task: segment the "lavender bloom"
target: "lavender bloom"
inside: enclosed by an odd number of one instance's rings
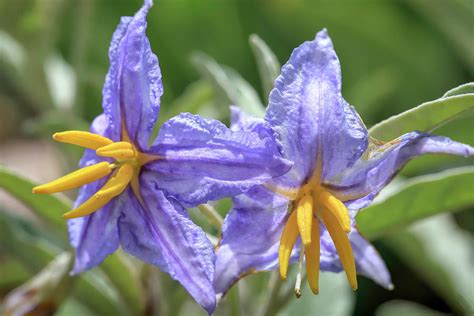
[[[357,232],[354,219],[358,210],[369,205],[377,194],[411,158],[428,153],[441,153],[465,156],[474,155],[474,148],[440,136],[435,136],[419,132],[412,132],[386,143],[373,140],[369,136],[366,128],[353,108],[341,96],[341,79],[339,62],[327,32],[323,30],[317,34],[315,40],[304,43],[294,50],[288,62],[283,67],[270,96],[269,106],[263,120],[247,117],[236,108],[232,109],[233,130],[257,131],[261,134],[274,134],[282,149],[284,158],[293,161],[294,165],[287,174],[254,187],[246,193],[234,198],[234,207],[225,219],[221,244],[217,252],[215,286],[218,296],[224,295],[231,285],[246,274],[257,271],[279,268],[282,280],[286,278],[289,263],[304,258],[309,284],[314,294],[318,292],[319,270],[337,272],[345,270],[350,286],[355,290],[357,286],[356,272],[369,277],[382,286],[388,288],[392,287],[390,275],[384,263],[372,245]]]
[[[186,113],[176,116],[165,123],[151,146],[149,140],[158,117],[161,96],[163,92],[162,78],[157,57],[152,51],[146,35],[146,15],[152,4],[151,0],[147,0],[135,16],[122,18],[113,36],[109,51],[110,67],[103,90],[103,113],[95,119],[89,132],[69,131],[55,134],[53,138],[58,141],[78,145],[87,149],[80,163],[82,169],[52,182],[34,188],[34,193],[53,193],[83,186],[72,210],[64,215],[68,222],[71,243],[76,251],[74,274],[90,269],[99,264],[120,246],[127,252],[150,264],[157,265],[181,283],[194,298],[210,313],[215,309],[216,302],[213,287],[215,255],[211,244],[203,231],[191,221],[184,207],[191,207],[208,201],[239,194],[255,185],[287,171],[292,164],[282,158],[272,137],[251,132],[232,131],[219,122]]]

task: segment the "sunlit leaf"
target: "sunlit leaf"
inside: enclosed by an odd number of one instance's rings
[[[474,188],[474,167],[464,167],[449,170],[436,174],[425,176],[416,177],[409,180],[399,182],[392,185],[392,192],[383,196],[373,204],[359,213],[357,217],[357,224],[360,230],[367,238],[372,239],[381,235],[406,226],[420,219],[441,213],[458,211],[474,205],[474,194],[472,194],[472,188]]]
[[[432,101],[424,103],[416,107],[399,114],[391,117],[373,126],[369,131],[372,136],[378,139],[388,141],[408,132],[416,130],[429,132],[451,121],[474,113],[474,93],[445,97]]]
[[[273,52],[263,40],[256,34],[252,34],[249,38],[249,42],[255,57],[260,77],[262,84],[263,93],[266,101],[268,100],[269,93],[273,88],[274,82],[277,77],[280,73],[281,66],[277,58]]]
[[[471,82],[464,84],[454,88],[446,92],[443,96],[443,98],[449,97],[452,96],[467,94],[471,94],[474,93],[474,82]]]
[[[214,86],[217,91],[226,97],[228,104],[223,104],[223,106],[238,105],[246,112],[251,115],[262,117],[264,113],[264,108],[257,93],[248,82],[244,79],[234,70],[224,66],[219,65],[216,61],[203,53],[195,53],[192,57],[192,63],[204,78],[208,79]]]

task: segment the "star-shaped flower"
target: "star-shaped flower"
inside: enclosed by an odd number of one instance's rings
[[[165,123],[151,146],[149,141],[157,119],[163,90],[161,74],[157,57],[152,51],[146,35],[146,17],[152,1],[145,1],[143,7],[132,17],[123,17],[113,36],[109,51],[110,67],[103,90],[103,113],[95,119],[89,132],[69,131],[55,134],[53,138],[57,141],[81,146],[87,149],[80,163],[81,169],[52,182],[34,188],[34,193],[53,193],[81,187],[74,209],[64,215],[68,222],[71,243],[76,251],[74,273],[79,273],[99,264],[120,246],[127,252],[150,264],[157,265],[181,283],[196,300],[210,313],[214,310],[216,302],[213,287],[215,254],[204,231],[191,221],[184,207],[192,207],[205,202],[241,193],[257,183],[285,173],[292,165],[281,157],[278,149],[271,136],[241,131],[232,131],[220,122],[185,113],[171,119]]]
[[[317,34],[315,40],[304,43],[294,50],[288,62],[284,65],[271,93],[268,107],[263,120],[247,117],[236,108],[232,109],[234,130],[273,133],[281,146],[284,157],[294,163],[292,168],[287,174],[255,187],[245,194],[234,197],[234,207],[225,219],[220,247],[217,252],[215,288],[218,295],[223,295],[236,280],[251,272],[279,268],[281,278],[286,279],[289,262],[304,258],[309,284],[314,294],[318,293],[319,270],[337,272],[345,270],[350,286],[355,290],[357,286],[356,272],[368,276],[387,289],[392,287],[390,275],[383,261],[371,244],[357,232],[354,218],[359,209],[366,207],[404,165],[412,158],[426,153],[441,153],[466,156],[474,154],[474,148],[443,137],[417,132],[408,133],[388,143],[379,142],[370,138],[366,128],[353,108],[341,96],[341,79],[339,62],[327,32],[323,30]]]

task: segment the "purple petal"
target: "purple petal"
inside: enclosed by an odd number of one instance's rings
[[[136,198],[132,196],[131,190],[128,190],[129,197],[121,207],[122,214],[119,220],[119,232],[121,244],[124,250],[150,264],[156,265],[182,284],[198,303],[211,313],[216,307],[215,293],[212,285],[214,273],[214,262],[215,258],[212,247],[203,230],[193,224],[186,212],[179,204],[165,197],[162,191],[157,188],[156,175],[144,172],[141,178],[141,190],[146,209],[142,208]]]
[[[187,206],[194,206],[205,202],[239,194],[246,191],[252,186],[285,173],[290,168],[290,163],[282,158],[273,137],[264,133],[233,131],[218,121],[199,117],[188,113],[183,113],[165,123],[151,149],[151,153],[164,157],[145,166],[149,170],[155,172],[158,186]]]
[[[474,154],[474,149],[470,146],[453,141],[446,137],[432,135],[419,132],[412,132],[404,135],[397,139],[390,142],[372,146],[367,158],[360,159],[352,167],[328,180],[325,184],[344,197],[349,200],[350,208],[356,210],[367,206],[380,191],[408,161],[415,157],[425,154],[432,153],[457,155],[466,157]]]
[[[266,137],[274,137],[274,133],[270,126],[264,119],[253,117],[249,115],[242,111],[239,107],[235,106],[230,106],[231,126],[231,130],[235,131],[239,131],[254,132],[262,135],[261,138]]]
[[[324,30],[318,33],[314,41],[304,43],[294,50],[289,60],[282,68],[281,75],[276,79],[275,86],[270,95],[270,100],[265,119],[272,127],[278,136],[284,151],[284,157],[291,160],[295,163],[291,171],[285,176],[288,186],[298,186],[313,175],[318,158],[322,161],[323,178],[339,172],[351,165],[365,150],[367,143],[367,132],[357,115],[341,97],[341,82],[340,65],[327,32]]]
[[[103,91],[103,108],[109,120],[111,138],[115,141],[121,139],[122,118],[123,119],[130,138],[143,150],[147,148],[151,133],[157,120],[160,106],[160,98],[163,92],[160,70],[157,57],[152,51],[146,33],[146,17],[152,1],[146,1],[143,7],[133,17],[122,17],[112,39],[109,51],[110,65]]]
[[[248,273],[257,271],[275,269],[278,265],[278,250],[282,231],[288,217],[288,201],[272,193],[262,186],[253,187],[247,194],[240,195],[234,198],[234,207],[227,216],[224,222],[221,244],[216,254],[216,272],[214,285],[217,295],[224,295],[233,283]],[[298,257],[298,251],[294,252]]]
[[[374,280],[379,285],[387,289],[393,289],[393,285],[391,281],[391,276],[383,260],[373,246],[356,231],[355,231],[350,234],[350,238],[358,272],[359,273]]]

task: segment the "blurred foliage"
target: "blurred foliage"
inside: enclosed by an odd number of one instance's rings
[[[148,34],[153,48],[160,58],[165,88],[159,123],[185,110],[229,122],[228,105],[235,103],[251,114],[262,115],[273,79],[294,48],[323,28],[328,29],[341,62],[344,97],[355,106],[368,126],[421,104],[418,108],[389,119],[374,127],[375,136],[388,139],[412,129],[432,130],[465,143],[474,144],[472,109],[472,84],[452,89],[474,78],[473,36],[474,6],[471,0],[339,0],[156,0],[149,16]],[[409,163],[402,173],[403,178],[381,193],[378,203],[359,214],[360,228],[377,244],[400,289],[390,293],[363,280],[357,295],[352,295],[342,275],[322,274],[320,295],[314,298],[306,288],[302,300],[294,300],[291,282],[282,283],[271,273],[259,273],[240,281],[220,304],[216,315],[294,315],[404,315],[463,315],[472,311],[472,246],[473,223],[472,168],[462,168],[431,175],[445,169],[473,164],[473,158],[426,156]],[[120,16],[133,14],[141,5],[141,0],[0,0],[0,142],[16,137],[49,138],[52,132],[64,129],[86,129],[88,124],[101,110],[101,89],[108,66],[108,46]],[[182,288],[167,275],[119,252],[106,260],[99,268],[75,278],[65,276],[71,294],[59,308],[57,315],[135,315],[143,313],[165,315],[206,315]],[[36,217],[12,216],[16,211],[0,204],[0,299],[29,280],[35,280],[56,256],[69,250],[65,226],[59,216],[71,203],[66,199],[49,196],[31,197],[32,182],[5,167],[0,167],[0,187],[21,201],[35,213]],[[210,234],[211,241],[217,244],[219,215],[224,217],[231,205],[228,199],[209,206],[211,211],[190,209],[191,217]],[[66,161],[76,165],[81,153],[68,146],[59,146]],[[407,229],[412,222],[439,213],[460,212],[422,221]],[[452,216],[467,230],[461,231]],[[0,143],[0,162],[4,146]]]

